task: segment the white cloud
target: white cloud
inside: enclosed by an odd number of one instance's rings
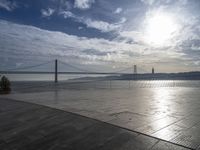
[[[108,32],[113,31],[119,28],[121,26],[118,24],[111,24],[107,22],[102,21],[98,21],[90,19],[86,19],[85,21],[84,19],[84,22],[87,26],[88,27],[97,29],[103,32]]]
[[[151,5],[156,1],[154,0],[142,0],[140,1],[146,4]]]
[[[49,17],[54,14],[55,10],[51,8],[47,8],[49,9],[44,10],[46,9],[42,9],[41,11],[42,17]]]
[[[68,18],[73,18],[79,20],[78,18],[80,17],[75,16],[72,12],[68,11],[62,11],[59,13],[61,16],[62,14],[65,19]]]
[[[80,37],[63,33],[44,30],[32,26],[22,25],[16,24],[5,21],[0,20],[0,45],[1,57],[8,58],[12,60],[20,59],[22,61],[29,58],[36,60],[41,57],[56,58],[67,60],[73,63],[77,63],[81,64],[88,63],[93,64],[97,63],[101,64],[106,63],[113,63],[117,64],[126,63],[132,63],[128,58],[129,56],[124,52],[129,52],[140,53],[139,49],[143,50],[141,46],[117,41],[111,41],[99,38],[92,38]],[[85,54],[85,50],[87,50],[89,49],[94,52]]]
[[[86,9],[89,9],[94,2],[95,4],[95,0],[75,0],[74,5],[75,8],[84,9],[82,10]]]
[[[121,18],[119,23],[122,24],[126,22],[128,20],[124,17]]]
[[[6,0],[0,0],[0,8],[6,9],[8,11],[12,11],[19,6],[17,4],[14,0],[13,2]]]
[[[62,60],[66,60],[73,64],[98,64],[104,67],[111,65],[120,66],[125,68],[134,64],[143,65],[156,65],[156,68],[163,69],[162,71],[166,71],[174,68],[175,71],[182,71],[176,68],[185,68],[184,64],[179,63],[183,61],[187,62],[185,55],[182,51],[176,51],[171,47],[163,49],[150,47],[140,44],[128,43],[122,40],[116,39],[112,41],[100,38],[92,38],[80,37],[73,35],[66,34],[61,32],[50,31],[37,28],[32,26],[22,25],[0,20],[0,51],[1,54],[0,59],[2,64],[6,63],[1,61],[9,59],[11,61],[20,60],[16,63],[23,63],[24,60],[29,59],[41,61],[44,61],[44,57],[53,59],[57,58]],[[133,36],[139,33],[132,33]]]
[[[116,14],[120,14],[121,13],[123,9],[122,8],[118,8],[113,12]]]
[[[76,21],[84,24],[89,28],[94,28],[100,30],[102,32],[107,32],[114,31],[120,28],[121,27],[121,23],[122,25],[126,20],[126,18],[122,18],[119,23],[111,24],[113,23],[104,22],[106,21],[95,20],[88,18],[76,16],[76,15],[69,11],[63,11],[59,13],[61,14],[59,15],[63,15],[64,18],[72,18]]]
[[[125,38],[127,40],[132,40],[136,42],[140,42],[138,43],[144,42],[144,36],[141,32],[135,31],[120,31],[119,33],[121,37]]]
[[[172,2],[178,3],[184,5],[186,5],[188,1],[189,0],[175,0],[177,1],[171,0],[141,0],[142,3],[143,1],[143,3],[148,5],[152,5],[157,3],[158,4],[168,4]]]
[[[79,26],[78,29],[81,30],[84,28],[81,26]]]

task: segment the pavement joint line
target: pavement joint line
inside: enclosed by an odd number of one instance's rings
[[[93,118],[86,116],[76,113],[64,110],[63,110],[49,106],[46,106],[44,105],[31,102],[26,102],[24,101],[11,98],[6,98],[0,97],[0,101],[2,98],[10,101],[15,101],[21,103],[19,102],[23,103],[30,104],[38,106],[40,106],[52,109],[63,112],[65,112],[75,115],[80,116],[84,118],[90,119],[92,120],[101,122],[112,126],[117,127],[121,129],[122,129],[132,132],[137,133],[137,134],[146,136],[151,138],[156,139],[159,141],[161,141],[172,144],[178,146],[188,149],[193,150],[197,150],[191,147],[188,147],[180,144],[169,141],[156,137],[150,135],[137,131],[133,130],[123,127],[113,124],[103,121]]]
[[[161,141],[159,140],[157,141],[151,146],[150,150],[152,150],[154,147],[156,145]]]
[[[155,133],[160,131],[161,130],[170,126],[184,119],[186,119],[184,118],[186,117],[182,118],[164,127],[151,133],[151,134],[155,134]]]

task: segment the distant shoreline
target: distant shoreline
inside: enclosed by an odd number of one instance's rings
[[[184,72],[182,73],[165,73],[145,74],[124,74],[116,76],[116,75],[111,76],[99,77],[88,77],[78,78],[81,79],[87,79],[89,80],[94,79],[111,80],[200,80],[200,72]],[[75,78],[74,80],[76,80]]]
[[[76,74],[82,74],[86,76],[84,77],[79,77],[72,79],[60,80],[60,82],[65,82],[83,80],[85,81],[90,80],[200,80],[200,72],[196,71],[197,72],[190,72],[172,73],[157,73],[151,74],[153,73],[135,74],[130,74],[126,73],[120,74],[112,74],[104,73],[104,75],[105,76],[99,76],[103,74],[97,73],[96,75],[98,76],[88,76],[95,73],[84,73],[80,72]],[[17,72],[16,74],[27,74],[27,76],[30,74],[49,74],[54,75],[54,73],[52,72]],[[17,80],[19,81],[12,81],[15,82],[51,82],[54,80],[27,80],[23,81]],[[14,72],[0,72],[0,76],[3,73],[4,73],[3,75],[15,74],[16,73]],[[58,74],[68,74],[65,72],[59,72]],[[73,74],[75,72],[70,72],[69,75]]]

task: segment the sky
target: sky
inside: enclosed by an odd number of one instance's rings
[[[61,60],[72,65],[85,69],[93,71],[109,71],[118,70],[136,65],[149,73],[154,66],[156,72],[173,72],[200,71],[200,0],[0,0],[0,70],[6,70],[12,68],[34,65],[56,59]]]

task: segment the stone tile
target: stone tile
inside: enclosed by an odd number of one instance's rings
[[[157,139],[151,138],[147,136],[141,135],[140,133],[140,135],[135,138],[134,138],[129,141],[123,146],[119,149],[122,150],[142,150],[149,149],[155,145],[158,141]]]
[[[147,125],[140,127],[136,129],[137,131],[148,134],[152,134],[151,135],[158,131],[163,129],[168,126],[174,124],[177,120],[178,122],[178,119],[173,117],[168,116],[166,117],[165,117],[161,119],[155,121]]]
[[[197,137],[192,134],[193,133],[188,132],[184,132],[182,133],[173,139],[169,141],[171,141],[171,142],[179,144],[184,146],[189,147],[193,149],[195,149],[199,147],[200,143],[199,140],[200,142],[200,137]]]
[[[151,135],[154,137],[155,137],[169,141],[170,140],[174,138],[180,134],[185,131],[185,128],[183,128],[174,124],[173,124],[169,126],[167,126],[167,127],[156,132]]]
[[[92,150],[108,150],[106,149],[115,150],[137,150],[149,149],[158,143],[158,140],[154,138],[126,130],[110,124],[98,121],[88,118],[71,113],[42,106],[20,102],[15,101],[7,99],[0,99],[0,104],[4,103],[4,106],[0,105],[0,109],[5,106],[9,105],[9,109],[2,109],[3,116],[0,116],[1,127],[12,125],[6,130],[0,130],[0,149],[3,150],[12,149],[19,150],[23,149],[36,150],[34,149],[41,150],[51,149],[54,150],[64,149],[75,150],[83,149]],[[22,106],[20,110],[16,109],[20,106]],[[6,124],[1,122],[2,118]],[[6,114],[7,111],[8,117]],[[12,114],[13,116],[11,120]],[[14,122],[18,121],[18,123]]]
[[[153,146],[152,150],[190,150],[187,148],[185,148],[181,146],[179,146],[169,143],[163,141],[159,141],[155,146]]]
[[[134,130],[161,138],[166,140],[170,140],[174,139],[174,142],[184,143],[184,134],[186,139],[186,145],[192,145],[196,143],[196,147],[198,146],[199,134],[199,130],[198,125],[200,121],[200,117],[199,84],[196,88],[190,85],[185,85],[184,81],[176,81],[176,87],[170,88],[166,88],[172,85],[167,81],[151,81],[153,82],[138,81],[137,84],[131,86],[135,88],[119,88],[114,86],[120,86],[121,82],[116,81],[114,84],[114,80],[112,88],[108,88],[109,86],[105,80],[105,82],[87,83],[58,83],[56,86],[52,83],[22,83],[14,84],[14,90],[13,94],[2,96],[4,99],[5,97],[18,100],[39,104],[75,113],[99,120],[111,123],[118,126],[129,129]],[[0,123],[0,130],[4,130],[4,134],[8,131],[12,132],[11,128],[15,128],[14,124],[18,125],[22,122],[30,121],[32,119],[39,120],[36,115],[29,116],[28,114],[22,117],[18,117],[23,113],[21,109],[26,112],[20,105],[16,105],[16,114],[12,115],[13,111],[11,106],[6,106],[6,102],[1,102],[5,107],[0,108],[0,116],[2,120]],[[11,124],[5,123],[5,118],[7,117],[11,119],[17,117],[18,120],[14,119]],[[187,132],[177,131],[179,127],[189,131]],[[16,131],[21,132],[23,128],[17,127]],[[43,116],[45,119],[45,112],[43,112]],[[5,110],[9,111],[4,115]],[[33,136],[32,139],[38,139]],[[31,111],[34,112],[34,107]],[[189,138],[190,135],[193,138]],[[174,124],[177,128],[173,126]],[[186,87],[188,88],[181,88]]]

